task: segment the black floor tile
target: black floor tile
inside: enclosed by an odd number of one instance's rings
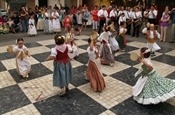
[[[161,48],[161,49],[156,52],[162,53],[166,53],[172,51],[173,49],[162,47]]]
[[[4,52],[6,53],[1,53],[0,56],[0,61],[10,59],[15,58],[15,55],[11,54],[12,53]]]
[[[27,105],[30,104],[31,104],[31,103],[27,97],[25,95],[18,85],[12,85],[14,86],[5,87],[7,88],[0,89],[0,113],[1,115],[5,113],[16,109]]]
[[[46,45],[46,47],[50,48],[50,49],[55,47],[57,45],[54,44],[50,44],[52,45]]]
[[[83,64],[87,64],[89,59],[88,54],[86,53],[82,53],[84,54],[80,54],[77,58],[76,56],[75,60],[78,61]]]
[[[139,49],[139,48],[131,46],[126,46],[125,51],[128,52]]]
[[[84,74],[87,68],[85,65],[80,66],[75,68],[73,68],[73,78],[71,83],[75,86],[77,87],[86,83],[87,83],[89,82],[85,79],[85,75]]]
[[[7,70],[3,64],[2,63],[1,61],[0,64],[0,72],[5,71]]]
[[[79,46],[78,47],[82,49],[87,50],[87,48],[90,46],[88,44]]]
[[[33,55],[31,56],[40,62],[44,62],[51,53],[50,52],[46,52],[44,53],[42,53]]]
[[[27,48],[31,48],[35,47],[42,46],[42,45],[36,42],[32,42],[30,43],[25,43],[25,45]]]
[[[139,63],[135,61],[131,61],[130,58],[130,54],[129,53],[125,53],[117,56],[115,56],[115,60],[123,63],[128,65],[133,66]]]
[[[138,69],[131,67],[130,68],[123,70],[119,72],[115,73],[109,76],[113,76],[112,77],[121,81],[132,86],[134,86],[138,78],[137,76],[135,79],[134,75],[135,73]]]
[[[172,73],[166,76],[168,78],[175,80],[175,72]],[[170,69],[171,69],[171,68],[170,67]]]
[[[53,72],[40,63],[38,64],[32,65],[31,69],[32,67],[30,74],[29,72],[29,77],[26,79],[29,80],[37,78],[48,75],[48,74],[52,74]],[[14,70],[9,70],[9,72],[14,79],[17,83],[23,82],[25,81],[21,79],[17,71],[15,70],[17,69],[12,69]]]
[[[175,58],[172,56],[171,56],[164,54],[165,55],[161,55],[151,59],[157,61],[164,63],[174,66],[175,66]]]
[[[60,97],[57,95],[53,97],[46,99],[46,100],[35,103],[34,104],[35,106],[41,114],[42,115],[97,115],[105,111],[107,109],[101,105],[83,93],[77,89],[73,89],[64,97]]]
[[[155,105],[141,105],[135,102],[132,98],[132,97],[119,104],[110,109],[112,111],[116,114],[119,115],[175,115],[175,107],[167,103],[162,103]]]

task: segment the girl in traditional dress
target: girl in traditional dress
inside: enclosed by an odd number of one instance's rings
[[[109,42],[111,46],[112,52],[114,53],[118,51],[119,49],[119,45],[115,38],[116,38],[116,33],[114,23],[113,21],[109,26],[110,27],[110,31],[108,32],[109,36]]]
[[[111,47],[109,43],[109,36],[108,32],[110,29],[110,27],[108,27],[105,25],[104,24],[103,31],[98,38],[98,42],[99,40],[101,42],[100,49],[100,53],[99,51],[101,62],[101,64],[106,65],[108,65],[113,66],[114,64],[114,55],[113,55]]]
[[[56,33],[61,32],[61,27],[59,19],[59,14],[55,8],[54,9],[52,13],[52,20],[53,28],[53,32]]]
[[[53,65],[54,64],[53,81],[53,86],[59,87],[61,88],[61,92],[58,94],[61,96],[65,95],[69,90],[68,86],[72,78],[72,66],[69,59],[68,52],[72,52],[71,48],[67,46],[64,42],[64,37],[60,35],[55,35],[55,38],[54,36],[56,46],[55,47],[51,49],[51,55],[45,60],[54,60],[54,61]]]
[[[160,39],[160,35],[157,31],[156,29],[155,31],[154,24],[150,24],[149,29],[150,30],[146,29],[145,29],[142,31],[145,35],[146,33],[147,43],[146,47],[150,49],[152,53],[151,57],[152,56],[155,56],[155,51],[162,49],[157,45],[156,40],[157,38]]]
[[[75,42],[74,37],[75,36],[74,33],[74,29],[72,28],[68,28],[68,32],[66,36],[66,44],[70,46],[72,48],[73,52],[68,53],[69,58],[72,59],[73,59],[79,55],[79,53],[78,48]]]
[[[124,22],[120,22],[121,25],[120,26],[119,35],[117,37],[117,41],[119,45],[120,50],[123,51],[124,51],[124,48],[126,48],[126,36],[125,35],[127,31],[126,27],[126,23]]]
[[[27,78],[30,76],[28,75],[31,70],[31,66],[28,60],[29,55],[29,51],[28,51],[27,47],[24,46],[24,40],[22,38],[18,38],[16,42],[16,46],[15,47],[9,46],[7,49],[8,52],[11,53],[15,54],[16,56],[16,64],[17,70],[19,74],[22,78]]]
[[[44,24],[43,19],[43,15],[40,9],[37,16],[38,19],[37,24],[37,30],[43,30],[44,26],[43,27]]]
[[[52,33],[52,28],[53,30],[52,25],[51,17],[50,10],[48,8],[44,14],[45,19],[44,20],[44,32],[47,33]]]
[[[72,23],[70,18],[68,13],[67,15],[66,13],[65,19],[64,17],[63,23],[65,30],[66,33],[68,30],[68,28],[71,28],[71,23]]]
[[[173,80],[167,79],[169,78],[162,77],[154,70],[153,65],[151,62],[150,56],[151,54],[151,50],[145,47],[143,48],[141,48],[140,55],[141,56],[138,60],[142,65],[140,69],[136,72],[134,76],[136,77],[137,76],[140,74],[141,74],[141,76],[138,80],[136,84],[133,88],[133,96],[134,100],[135,100],[139,103],[144,105],[153,104],[157,104],[161,102],[164,102],[169,99],[175,96],[175,81]]]
[[[104,90],[105,86],[105,82],[103,76],[103,75],[99,69],[97,64],[96,61],[96,60],[99,56],[98,48],[97,48],[96,44],[96,40],[91,38],[90,39],[89,37],[88,42],[90,46],[87,49],[88,54],[89,58],[88,65],[86,72],[86,79],[90,81],[91,87],[92,87],[94,91],[98,92],[102,92],[100,91]]]
[[[29,24],[28,33],[29,35],[33,36],[37,35],[36,26],[35,28],[35,23],[34,16],[32,15],[29,20]]]

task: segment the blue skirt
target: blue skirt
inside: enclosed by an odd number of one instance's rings
[[[53,78],[53,86],[56,86],[62,88],[68,86],[70,82],[72,79],[72,66],[70,62],[70,61],[65,64],[61,62],[55,62],[53,63],[54,67]]]

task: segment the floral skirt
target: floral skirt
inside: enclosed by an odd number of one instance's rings
[[[157,104],[161,102],[164,102],[169,99],[175,96],[175,81],[172,80],[167,78],[162,77],[155,72],[154,72],[149,75],[145,85],[142,90],[140,94],[137,96],[132,97],[139,103],[145,105],[153,104]]]

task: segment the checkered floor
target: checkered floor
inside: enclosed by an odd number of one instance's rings
[[[100,68],[105,77],[106,89],[101,93],[97,93],[92,90],[88,81],[85,80],[84,76],[84,72],[86,69],[88,58],[86,51],[88,45],[87,40],[88,36],[81,35],[77,37],[76,43],[78,44],[79,48],[80,55],[76,59],[71,61],[73,68],[73,80],[70,85],[71,90],[66,97],[60,97],[57,95],[60,89],[52,86],[52,78],[53,68],[52,61],[44,61],[50,53],[50,48],[54,47],[54,40],[39,41],[32,43],[28,43],[24,44],[29,48],[30,54],[33,55],[29,58],[32,65],[32,70],[29,79],[26,81],[21,81],[15,69],[15,60],[13,56],[6,52],[6,47],[0,47],[0,105],[0,114],[9,115],[99,115],[97,114],[106,115],[171,115],[175,115],[175,98],[167,101],[167,102],[156,105],[145,106],[137,104],[132,98],[131,91],[132,93],[132,87],[136,82],[138,78],[134,78],[134,74],[140,66],[137,62],[131,62],[128,55],[132,52],[138,52],[141,47],[145,46],[145,43],[138,42],[128,41],[128,45],[125,52],[121,53],[117,53],[115,56],[116,61],[114,67],[104,66],[102,64]],[[171,79],[175,79],[175,50],[173,49],[162,48],[159,52],[156,52],[156,57],[152,58],[155,69],[163,76]]]

